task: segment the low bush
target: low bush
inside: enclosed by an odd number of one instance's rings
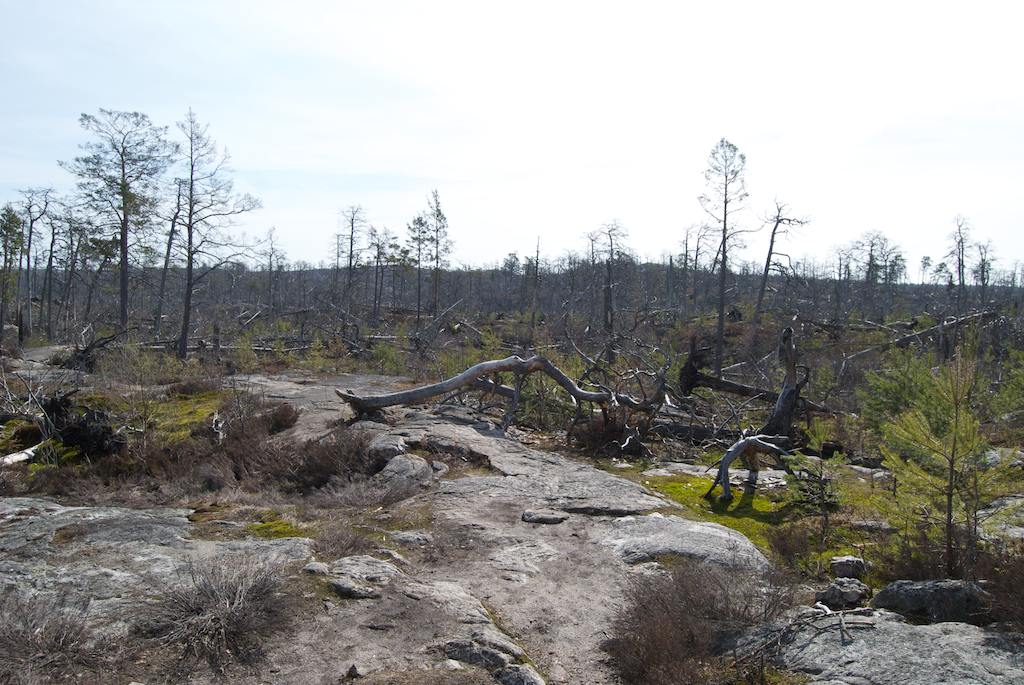
[[[764,533],[772,552],[787,566],[792,569],[806,571],[808,567],[809,560],[815,553],[810,527],[802,522],[793,522],[766,529]]]
[[[1024,584],[1024,552],[1018,544],[1017,549],[1010,547],[997,551],[984,552],[980,555],[975,569],[975,573],[982,585],[994,598],[993,619],[1011,625],[1016,632],[1024,632],[1024,593],[1020,592]]]
[[[328,439],[322,442],[311,441],[304,444],[289,476],[290,483],[301,492],[306,494],[321,488],[334,481],[350,482],[355,476],[371,475],[373,467],[369,460],[368,451],[370,436],[362,431],[343,428],[338,430]]]
[[[64,666],[79,660],[84,657],[85,619],[88,602],[74,601],[64,594],[31,594],[11,593],[0,606],[0,682],[19,682],[28,666],[37,671],[54,666]]]
[[[279,568],[253,556],[246,556],[231,560],[230,566],[216,566],[210,563],[191,562],[179,571],[173,582],[156,584],[162,591],[160,596],[142,612],[137,628],[142,635],[162,643],[181,647],[183,656],[207,661],[215,671],[222,671],[229,663],[252,663],[262,657],[262,641],[275,632],[285,629],[290,625],[289,608],[291,599],[278,592],[281,581]]]
[[[318,558],[332,560],[369,552],[374,548],[373,542],[365,536],[354,532],[342,525],[329,523],[322,525],[314,540],[314,550]]]
[[[731,669],[720,653],[727,638],[745,627],[774,619],[789,607],[792,594],[789,585],[771,577],[726,570],[718,566],[685,559],[679,561],[671,573],[641,576],[628,587],[625,604],[613,626],[613,637],[605,647],[612,655],[621,680],[628,685],[677,685],[730,683],[744,680],[746,675]]]

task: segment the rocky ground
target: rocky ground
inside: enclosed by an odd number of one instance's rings
[[[189,521],[194,509],[66,508],[46,499],[0,499],[0,580],[5,588],[89,598],[90,623],[101,633],[128,642],[132,615],[169,585],[182,580],[182,569],[266,561],[280,566],[290,576],[286,588],[296,599],[293,624],[264,641],[265,659],[254,667],[229,669],[230,683],[336,683],[353,676],[374,683],[464,682],[616,684],[603,645],[629,579],[656,572],[658,557],[677,553],[733,568],[760,569],[768,562],[746,538],[719,525],[685,520],[674,506],[633,482],[564,457],[529,447],[464,406],[439,409],[400,409],[391,414],[391,424],[364,422],[374,453],[391,460],[378,478],[409,485],[411,498],[368,514],[362,524],[377,541],[375,549],[342,558],[318,558],[310,540],[296,537],[262,540],[210,533],[219,526],[229,531],[242,525],[236,521]],[[779,662],[826,683],[853,685],[918,682],[1024,683],[1019,644],[960,622],[915,627],[882,610],[855,618],[845,632],[833,613],[803,623],[786,638]],[[237,379],[261,390],[267,398],[288,401],[303,410],[293,434],[307,438],[322,435],[347,408],[332,390],[339,386],[365,395],[400,388],[400,380],[368,376],[321,379],[295,372],[284,376]],[[136,654],[135,663],[112,669],[110,682],[157,682],[152,666]],[[219,676],[203,666],[177,672],[177,682],[208,683]],[[461,457],[474,466],[455,472],[446,464]]]

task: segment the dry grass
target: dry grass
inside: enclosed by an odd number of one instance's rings
[[[613,628],[613,638],[606,647],[613,657],[620,677],[625,685],[702,685],[742,681],[745,675],[732,670],[719,653],[724,639],[748,626],[774,619],[789,607],[792,595],[789,585],[769,576],[754,576],[691,560],[680,560],[671,574],[643,576],[633,582],[627,591],[625,604]]]

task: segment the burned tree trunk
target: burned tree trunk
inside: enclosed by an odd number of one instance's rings
[[[774,409],[766,424],[758,433],[765,435],[791,436],[794,410],[796,409],[800,391],[809,379],[809,370],[803,381],[798,383],[796,379],[796,349],[793,329],[787,326],[782,332],[778,353],[781,360],[785,366],[785,377],[782,389],[778,396]]]
[[[783,332],[780,347],[780,357],[786,366],[786,378],[781,392],[749,386],[706,375],[699,371],[705,364],[704,355],[706,351],[696,349],[696,336],[692,337],[689,356],[679,374],[679,391],[684,396],[690,396],[694,389],[701,387],[775,403],[775,409],[765,428],[760,432],[766,434],[788,434],[795,408],[805,409],[819,413],[835,413],[830,410],[799,397],[799,392],[808,382],[809,375],[799,382],[796,381],[795,346],[792,328],[787,327]],[[786,431],[776,431],[771,429],[786,425]]]

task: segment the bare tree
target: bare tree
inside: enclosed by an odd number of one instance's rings
[[[396,236],[385,227],[379,231],[371,225],[369,229],[369,247],[373,255],[374,265],[373,310],[373,318],[376,322],[379,317],[379,311],[384,289],[385,277],[385,270],[400,249]]]
[[[448,265],[447,256],[452,253],[453,243],[448,236],[448,219],[441,209],[438,190],[436,188],[428,199],[429,211],[428,215],[429,233],[428,245],[430,250],[430,257],[433,263],[433,302],[432,311],[435,315],[439,313],[439,298],[441,274],[442,268]]]
[[[751,339],[755,336],[766,286],[772,263],[776,239],[780,232],[784,235],[792,228],[808,224],[808,219],[797,219],[787,215],[788,206],[776,199],[774,215],[765,216],[764,223],[772,226],[767,256],[757,296],[751,324]]]
[[[735,145],[722,138],[711,151],[704,177],[709,191],[698,198],[703,208],[721,227],[721,239],[719,250],[718,324],[716,337],[715,374],[720,377],[724,353],[725,298],[728,269],[728,248],[732,239],[740,231],[730,221],[735,213],[745,208],[748,195],[745,183],[745,155],[741,154]]]
[[[24,199],[19,203],[24,220],[24,229],[25,233],[24,246],[25,263],[24,276],[24,284],[25,310],[23,325],[19,325],[19,338],[22,343],[27,335],[31,335],[32,330],[33,266],[33,240],[37,231],[37,227],[48,215],[55,191],[51,186],[44,188],[30,188],[19,191]],[[19,270],[21,261],[19,256]]]
[[[429,250],[430,230],[429,221],[426,213],[420,212],[407,227],[408,234],[407,241],[410,252],[410,256],[416,268],[416,329],[418,334],[420,327],[420,319],[422,307],[422,269]]]
[[[166,246],[164,261],[162,269],[157,301],[157,307],[154,317],[154,342],[158,340],[162,324],[164,302],[166,291],[166,283],[171,264],[173,248],[177,234],[177,224],[180,218],[183,207],[183,198],[185,186],[185,180],[180,178],[175,180],[176,192],[175,208],[169,220],[170,224]]]
[[[946,258],[952,260],[954,271],[950,278],[952,284],[955,276],[956,305],[954,310],[956,314],[952,337],[953,345],[949,345],[947,341],[942,344],[943,357],[948,357],[959,336],[959,321],[963,315],[963,310],[966,305],[966,289],[967,253],[972,244],[970,239],[971,227],[969,221],[961,215],[954,218],[954,230],[947,236],[951,243],[950,250],[946,253]]]
[[[227,176],[232,170],[227,166],[231,155],[225,150],[218,156],[217,144],[208,134],[209,126],[200,124],[190,107],[186,120],[176,123],[186,138],[183,146],[185,169],[184,211],[180,221],[184,246],[185,278],[182,323],[177,349],[178,356],[183,360],[186,356],[194,292],[197,285],[212,271],[238,255],[240,247],[224,232],[236,223],[237,216],[262,208],[260,200],[248,194],[240,195],[234,192],[232,180]],[[210,260],[201,268],[197,268],[201,256]]]
[[[148,233],[158,200],[158,180],[172,162],[177,147],[166,140],[167,127],[154,126],[146,114],[99,109],[99,116],[82,114],[79,120],[81,127],[99,139],[79,146],[88,154],[59,164],[78,178],[77,186],[86,201],[99,215],[107,217],[107,226],[117,235],[120,266],[119,278],[120,322],[123,329],[128,327],[130,247],[132,232]]]
[[[357,242],[366,226],[365,211],[360,205],[348,207],[340,211],[340,218],[341,232],[337,235],[338,247],[343,242],[348,242],[346,280],[344,292],[342,294],[342,326],[344,330],[350,311],[355,268],[358,264],[359,254]]]
[[[991,273],[994,259],[989,256],[992,249],[991,243],[987,241],[983,243],[980,242],[975,244],[978,254],[978,259],[975,265],[972,269],[972,273],[979,288],[979,307],[983,312],[987,306],[987,292],[991,279]]]
[[[16,276],[15,266],[16,258],[20,258],[23,244],[23,219],[9,202],[0,212],[0,333],[6,322],[7,309],[10,296],[10,291]]]
[[[603,326],[606,333],[610,334],[614,333],[616,275],[613,267],[623,251],[622,243],[628,235],[627,230],[617,218],[611,221],[602,225],[598,233],[600,237],[605,243],[606,252],[605,265],[605,278],[603,290]]]

